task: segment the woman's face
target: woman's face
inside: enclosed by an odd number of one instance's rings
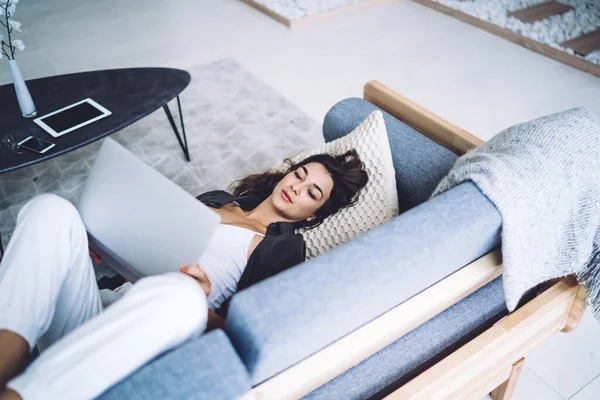
[[[286,218],[293,221],[310,220],[314,219],[314,213],[329,199],[333,186],[333,180],[324,166],[319,163],[313,162],[297,168],[288,173],[275,187],[271,196],[273,205],[278,212]]]

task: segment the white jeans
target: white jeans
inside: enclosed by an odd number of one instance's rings
[[[34,198],[23,207],[18,215],[17,226],[0,265],[0,328],[15,332],[27,340],[31,348],[37,344],[42,354],[20,375],[8,383],[8,387],[19,393],[24,400],[49,399],[92,399],[160,353],[179,344],[194,334],[205,330],[207,318],[207,302],[201,287],[190,278],[180,273],[173,273],[141,279],[121,298],[104,311],[89,254],[86,232],[77,210],[67,201],[57,196],[46,194]]]

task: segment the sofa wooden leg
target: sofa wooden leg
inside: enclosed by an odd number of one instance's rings
[[[502,384],[497,388],[491,392],[491,397],[495,400],[508,400],[512,399],[513,394],[521,372],[525,360],[526,359],[522,358],[513,365],[511,373],[508,379]]]

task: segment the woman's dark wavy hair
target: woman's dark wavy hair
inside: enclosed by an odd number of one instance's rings
[[[289,173],[304,165],[315,162],[324,166],[334,181],[330,197],[315,213],[316,218],[309,222],[305,220],[296,223],[296,228],[312,228],[321,224],[325,218],[336,213],[341,209],[353,205],[357,202],[360,190],[368,183],[368,175],[364,168],[364,164],[355,150],[351,150],[338,156],[327,154],[319,154],[311,156],[295,164],[288,159],[284,161],[290,166],[285,172],[271,171],[260,174],[251,175],[232,184],[234,196],[256,195],[263,201],[270,196],[277,184]]]

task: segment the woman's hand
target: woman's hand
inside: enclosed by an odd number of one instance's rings
[[[196,280],[203,290],[207,298],[211,291],[211,283],[205,271],[200,268],[199,264],[194,265],[190,265],[186,266],[180,268],[179,271],[191,277]]]

